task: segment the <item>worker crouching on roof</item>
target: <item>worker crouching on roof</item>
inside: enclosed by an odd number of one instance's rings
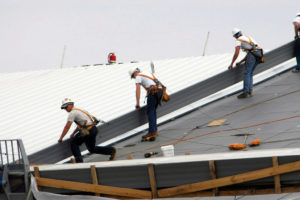
[[[141,84],[147,92],[147,114],[149,125],[148,133],[145,135],[141,137],[145,138],[150,137],[154,137],[158,136],[157,125],[157,121],[156,110],[158,106],[160,103],[162,95],[162,89],[159,85],[159,82],[153,74],[146,72],[142,73],[139,68],[137,68],[129,71],[129,75],[133,78],[135,79],[136,87],[136,109],[140,108],[140,104]]]
[[[95,125],[97,119],[84,110],[80,109],[74,107],[74,103],[70,98],[65,98],[62,103],[61,109],[65,109],[69,114],[67,121],[62,133],[58,141],[60,143],[69,130],[73,122],[77,123],[77,127],[71,135],[71,149],[77,163],[82,163],[83,161],[81,153],[79,146],[83,143],[85,143],[88,150],[91,153],[110,155],[110,160],[113,160],[115,158],[116,150],[114,147],[105,147],[95,146],[96,140],[96,136],[98,133],[97,127]]]
[[[300,72],[300,11],[298,14],[297,12],[295,19],[294,17],[293,21],[295,36],[296,43],[295,46],[295,51],[297,64],[295,69],[291,70],[293,71],[291,72],[298,73]]]
[[[243,93],[237,96],[237,98],[241,99],[242,98],[247,98],[252,96],[253,82],[253,73],[258,63],[263,62],[262,60],[263,56],[263,51],[259,46],[256,41],[252,38],[247,36],[244,36],[240,30],[236,28],[234,28],[232,32],[234,38],[236,38],[236,44],[234,56],[233,55],[232,61],[228,69],[233,69],[233,65],[236,60],[238,57],[240,50],[241,49],[247,52],[247,55],[241,61],[236,63],[236,66],[238,66],[245,62],[244,80]]]

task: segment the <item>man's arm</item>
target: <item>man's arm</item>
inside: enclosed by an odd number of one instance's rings
[[[299,38],[299,30],[300,26],[299,23],[295,22],[294,23],[295,37],[295,39]]]
[[[76,128],[70,136],[72,138],[75,134],[75,133],[79,131],[79,127],[77,126]]]
[[[141,88],[140,85],[142,84],[136,83],[136,109],[140,108],[140,103],[139,105],[140,99]]]
[[[239,55],[240,50],[240,46],[236,46],[235,48],[235,52],[233,57],[232,60],[232,61],[229,67],[228,68],[228,69],[232,69],[233,68],[233,64],[238,57]]]
[[[242,60],[236,63],[237,66],[241,65],[242,63],[246,61],[248,54],[242,59]]]
[[[72,122],[70,121],[68,121],[65,126],[61,135],[58,141],[60,144],[62,141],[62,140],[69,130],[72,124]]]

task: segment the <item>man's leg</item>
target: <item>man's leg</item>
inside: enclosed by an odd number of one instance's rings
[[[72,138],[71,139],[70,145],[71,143],[71,149],[72,153],[74,156],[77,163],[82,163],[83,161],[81,153],[79,146],[84,142],[86,135],[85,137],[81,137],[79,133],[77,134]]]
[[[90,130],[90,134],[87,137],[85,141],[86,146],[89,152],[92,153],[108,155],[112,155],[114,153],[115,149],[116,148],[110,147],[106,147],[96,146],[96,136],[98,132],[97,128],[95,126]]]
[[[296,70],[300,70],[300,39],[299,37],[296,41],[296,50],[295,48],[296,59],[297,63]]]
[[[156,122],[156,114],[157,100],[155,96],[156,95],[153,95],[149,94],[147,100],[147,114],[149,125],[149,133],[152,133],[157,131]]]
[[[246,60],[246,66],[244,74],[244,87],[243,92],[246,94],[250,94],[248,93],[252,92],[253,84],[253,72],[257,64],[257,62],[255,56],[249,53]]]
[[[250,81],[249,90],[249,94],[253,95],[252,94],[253,86],[253,73],[256,68],[257,64],[258,66],[258,61],[255,57],[255,62],[253,67],[251,71],[250,78],[251,76]]]

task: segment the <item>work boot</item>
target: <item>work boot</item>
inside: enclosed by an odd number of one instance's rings
[[[243,93],[239,95],[236,97],[239,99],[247,98],[250,97],[250,94],[248,93]]]
[[[142,138],[152,137],[151,136],[153,135],[151,134],[153,133],[149,132],[147,134],[142,136]]]
[[[295,73],[300,73],[300,70],[298,69],[293,69],[292,72]]]
[[[151,137],[155,137],[158,136],[158,132],[156,131],[151,133]]]
[[[249,97],[252,97],[253,96],[252,91],[248,93]]]
[[[117,152],[116,148],[113,147],[113,150],[109,159],[110,161],[111,159],[111,161],[115,159],[116,153]]]

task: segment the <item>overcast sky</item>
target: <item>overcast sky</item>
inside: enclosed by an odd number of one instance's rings
[[[206,52],[207,55],[224,53],[234,53],[234,41],[231,34],[232,28],[237,27],[241,29],[245,35],[250,35],[265,49],[272,49],[291,41],[294,36],[292,20],[300,9],[300,0],[188,0],[0,0],[0,60],[1,68],[0,73],[60,68],[64,46],[66,45],[64,67],[69,67],[94,64],[106,63],[108,52],[116,52],[118,62],[122,62],[156,60],[172,58],[178,58],[202,55],[208,30],[210,35]]]

